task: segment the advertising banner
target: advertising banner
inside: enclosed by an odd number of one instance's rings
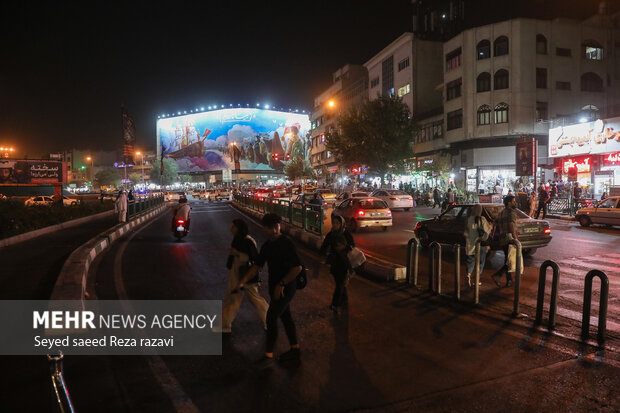
[[[284,167],[292,158],[299,157],[309,161],[310,141],[308,134],[310,127],[309,115],[303,114],[248,108],[231,108],[160,119],[157,122],[157,139],[163,155],[177,162],[180,172],[197,172],[229,169],[237,171],[246,170],[283,171]]]
[[[65,162],[55,161],[21,160],[0,160],[0,184],[4,185],[35,184],[62,184],[67,182],[67,170]]]
[[[516,167],[516,176],[534,176],[537,162],[536,157],[537,141],[531,137],[524,137],[516,143],[515,163]]]
[[[620,151],[620,118],[611,118],[613,119],[599,120],[593,122],[583,123],[549,129],[549,157],[558,157],[571,156],[585,154],[603,154]]]

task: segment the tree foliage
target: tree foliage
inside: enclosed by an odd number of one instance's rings
[[[287,164],[284,170],[288,179],[293,180],[298,179],[304,177],[314,177],[314,171],[312,167],[300,156],[296,156],[291,160]]]
[[[417,130],[414,120],[410,116],[408,106],[398,97],[381,96],[376,99],[365,103],[360,108],[354,108],[340,116],[337,130],[327,136],[327,148],[336,158],[339,163],[348,166],[355,166],[366,165],[370,170],[383,176],[391,167],[402,164],[403,159],[411,157],[413,140]]]
[[[122,177],[121,172],[119,168],[113,167],[109,167],[98,171],[95,175],[95,180],[99,186],[116,186],[116,187],[120,186]]]
[[[164,165],[164,172],[162,176],[159,163],[154,164],[150,172],[150,181],[161,185],[170,185],[177,181],[178,177],[178,168],[177,164],[173,160],[165,157],[163,161]]]

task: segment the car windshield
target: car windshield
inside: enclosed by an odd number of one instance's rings
[[[353,192],[352,197],[367,197],[368,195],[368,193],[365,193],[362,192],[358,193],[354,193]]]
[[[392,195],[409,195],[403,191],[397,190],[387,190],[388,193]]]
[[[448,217],[456,217],[459,213],[461,210],[461,208],[459,207],[455,207],[447,210],[441,216],[441,218]]]
[[[387,206],[384,201],[380,200],[366,199],[368,200],[356,200],[354,205],[359,208],[367,210],[372,209],[387,209]]]
[[[319,189],[321,190],[317,190],[322,194],[331,194],[332,192],[331,190],[327,189]]]
[[[498,205],[494,205],[496,206],[485,206],[485,208],[493,220],[497,219],[497,218],[501,212],[504,208],[505,207]],[[528,218],[530,217],[522,211],[517,208],[515,208],[517,219]]]

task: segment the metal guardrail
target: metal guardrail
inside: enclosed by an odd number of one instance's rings
[[[74,413],[75,411],[70,398],[68,389],[64,380],[63,365],[63,354],[61,353],[57,355],[48,355],[47,357],[50,364],[51,379],[52,385],[58,405],[58,407],[61,413]]]
[[[127,217],[128,219],[134,216],[151,209],[164,203],[164,195],[157,195],[155,196],[142,197],[132,200],[128,201],[127,206]]]
[[[454,285],[455,297],[457,301],[460,301],[460,268],[461,264],[460,255],[460,246],[458,243],[453,246],[455,255],[455,272]]]
[[[597,338],[598,342],[602,343],[605,339],[607,314],[609,289],[609,280],[607,275],[603,272],[599,270],[592,270],[587,273],[585,278],[584,299],[583,303],[582,326],[581,336],[584,340],[589,337],[590,317],[591,311],[592,289],[593,277],[599,277],[601,284],[601,290],[599,304],[599,314]]]
[[[511,239],[508,243],[509,245],[513,245],[517,248],[516,255],[515,275],[514,288],[515,288],[514,295],[513,311],[512,316],[515,317],[521,317],[519,310],[520,287],[522,268],[522,247],[520,241],[515,239]]]
[[[479,305],[480,281],[480,265],[481,243],[482,241],[479,237],[475,242],[475,256],[474,271],[475,275],[474,280],[474,304]]]
[[[430,281],[429,286],[432,291],[438,294],[441,294],[441,272],[442,250],[441,244],[437,242],[433,242],[428,246],[431,250],[430,269]],[[437,255],[437,261],[434,260]],[[434,252],[437,251],[437,254]]]
[[[412,284],[412,277],[413,279],[413,285],[417,287],[418,275],[419,254],[420,246],[420,242],[415,236],[409,240],[407,248],[407,256],[406,279],[408,284]],[[412,252],[412,249],[415,244],[415,253]],[[411,262],[413,257],[413,263]]]
[[[552,268],[553,272],[552,288],[551,290],[549,314],[548,327],[551,331],[555,326],[555,318],[557,307],[557,299],[560,277],[560,269],[557,263],[551,260],[545,260],[541,266],[539,272],[539,280],[537,301],[535,325],[540,325],[542,322],[546,281],[547,268]]]

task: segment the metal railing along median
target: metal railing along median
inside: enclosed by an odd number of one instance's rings
[[[154,208],[164,203],[164,196],[160,194],[161,195],[156,195],[143,197],[139,197],[133,200],[128,201],[127,206],[127,217],[130,218],[141,213]]]

